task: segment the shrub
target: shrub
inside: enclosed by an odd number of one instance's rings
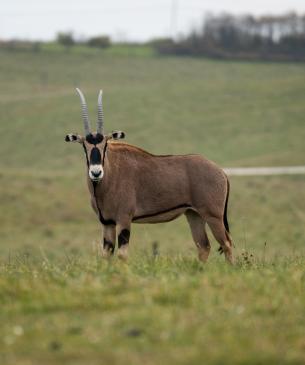
[[[74,45],[75,43],[74,37],[72,32],[60,32],[57,34],[56,41],[67,48],[68,48]]]
[[[90,38],[87,42],[87,45],[91,47],[100,48],[107,48],[111,46],[111,42],[109,37],[107,36],[98,36]]]

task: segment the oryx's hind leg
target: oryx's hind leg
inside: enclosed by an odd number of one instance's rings
[[[211,217],[207,217],[207,223],[209,226],[216,240],[219,242],[220,246],[220,253],[224,252],[226,260],[230,263],[233,264],[232,243],[232,241],[229,233],[226,229],[223,220],[223,218],[214,217],[210,216]]]
[[[113,255],[115,248],[116,236],[116,232],[115,225],[103,225],[103,242],[102,253],[102,257],[107,258],[108,258]]]
[[[189,210],[185,213],[186,216],[191,229],[193,239],[197,247],[199,260],[206,262],[208,258],[210,251],[211,246],[205,229],[205,223],[201,216],[197,213],[193,211]]]

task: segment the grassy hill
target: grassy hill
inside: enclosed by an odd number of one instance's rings
[[[128,142],[158,154],[199,152],[222,166],[272,166],[305,164],[305,131],[304,126],[305,104],[305,68],[303,64],[221,62],[184,58],[158,58],[146,53],[95,52],[83,50],[61,51],[50,47],[40,52],[0,52],[0,128],[1,134],[0,159],[0,273],[1,331],[2,363],[57,363],[72,361],[77,364],[87,360],[91,363],[121,363],[127,356],[131,363],[200,363],[206,355],[207,363],[255,363],[254,359],[270,363],[303,363],[304,337],[302,330],[304,319],[304,239],[305,203],[304,176],[232,177],[229,215],[238,264],[235,269],[226,268],[221,257],[216,252],[218,245],[214,244],[210,264],[205,267],[196,262],[195,249],[185,218],[163,225],[132,225],[131,260],[129,265],[101,263],[96,254],[101,236],[99,224],[90,207],[85,178],[85,163],[80,146],[64,143],[64,135],[69,132],[83,132],[79,101],[74,89],[80,87],[87,97],[92,123],[97,119],[95,107],[99,88],[103,88],[106,130],[120,129],[126,132]],[[152,261],[151,246],[157,240],[161,257]]]
[[[127,141],[159,154],[199,152],[223,166],[256,166],[304,164],[305,67],[301,64],[274,64],[219,62],[191,59],[119,56],[101,52],[97,53],[63,52],[49,50],[40,53],[20,52],[2,52],[0,56],[0,81],[1,157],[1,201],[3,209],[0,219],[5,239],[11,242],[10,248],[41,245],[51,246],[65,242],[74,247],[87,247],[88,240],[99,239],[98,226],[89,206],[85,179],[83,154],[80,147],[63,143],[66,132],[83,132],[79,101],[74,89],[78,85],[86,94],[93,124],[97,118],[95,108],[98,89],[103,87],[106,130],[121,129],[127,133]],[[232,178],[232,196],[230,204],[230,215],[236,244],[255,249],[267,243],[273,253],[280,248],[303,248],[304,200],[303,177],[274,177],[270,178]],[[134,240],[149,241],[157,239],[165,243],[175,241],[179,247],[191,239],[183,218],[180,224],[176,222],[166,225],[139,227]],[[1,251],[8,252],[8,245],[1,245]],[[26,230],[32,234],[23,235]]]
[[[122,57],[105,54],[82,54],[70,52],[16,53],[1,53],[1,87],[0,95],[1,111],[1,131],[8,137],[1,143],[1,153],[6,155],[6,163],[16,167],[43,167],[47,161],[54,168],[63,169],[67,161],[74,164],[80,158],[69,151],[69,159],[66,155],[67,146],[61,143],[63,134],[71,130],[82,130],[79,102],[74,90],[75,86],[80,86],[85,92],[92,112],[90,118],[95,119],[95,107],[98,89],[103,87],[105,94],[104,99],[107,129],[118,128],[126,130],[128,141],[158,153],[177,153],[200,152],[223,165],[272,165],[304,163],[304,130],[303,126],[305,83],[305,70],[303,65],[285,64],[261,64],[221,62],[187,59],[143,57]],[[19,130],[19,138],[12,151],[11,140],[16,137],[15,132]]]

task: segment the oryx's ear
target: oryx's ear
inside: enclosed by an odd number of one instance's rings
[[[74,142],[83,143],[84,141],[84,137],[83,137],[79,135],[71,134],[67,134],[65,138],[65,141],[68,142]]]
[[[125,138],[125,133],[121,131],[112,131],[111,134],[111,138],[115,139],[116,140]]]

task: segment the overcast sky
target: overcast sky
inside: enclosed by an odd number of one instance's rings
[[[144,41],[154,37],[182,34],[200,24],[204,13],[209,12],[218,13],[224,11],[236,14],[245,13],[251,13],[256,15],[268,13],[273,14],[278,14],[289,11],[296,11],[300,13],[305,13],[305,0],[149,0],[82,0],[2,0],[0,14],[0,39],[19,38],[26,38],[40,40],[46,40],[53,39],[55,34],[59,31],[72,31],[78,36],[89,36],[101,34],[106,34],[117,40],[127,40]]]

